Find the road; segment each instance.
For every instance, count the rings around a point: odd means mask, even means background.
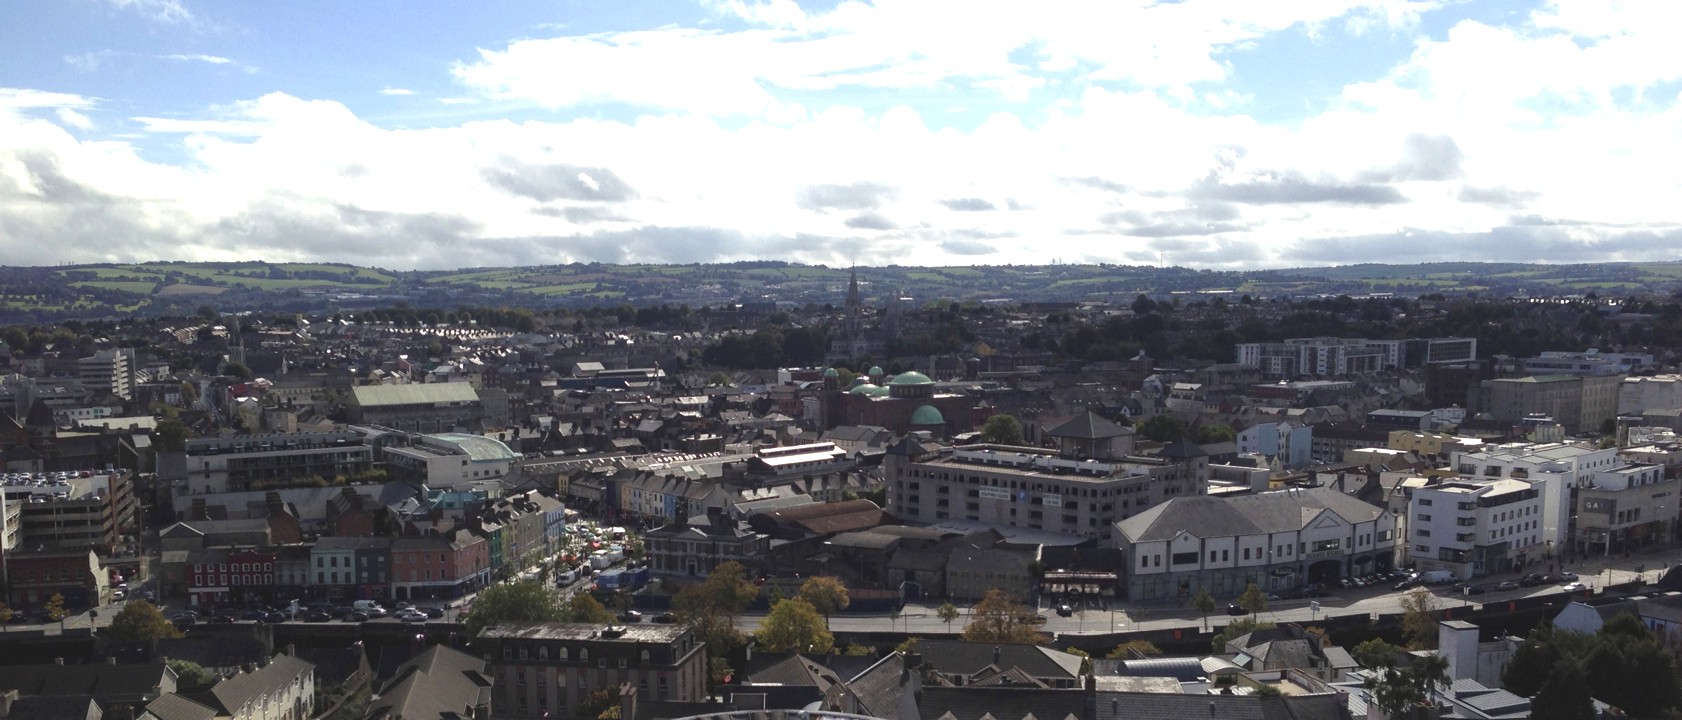
[[[1039,611],[1046,619],[1041,630],[1059,635],[1076,635],[1202,627],[1205,619],[1192,607],[1142,606],[1109,610],[1085,609],[1065,619],[1046,607]],[[1329,617],[1356,615],[1370,616],[1403,612],[1402,601],[1406,591],[1398,592],[1387,586],[1347,589],[1318,600],[1320,610],[1313,610],[1308,600],[1273,601],[1258,617],[1266,622],[1308,622]],[[830,630],[837,632],[904,632],[929,636],[961,633],[968,620],[969,607],[959,608],[963,614],[949,625],[938,618],[935,605],[907,604],[898,619],[883,615],[840,615],[830,618]],[[1663,573],[1666,560],[1674,564],[1682,555],[1672,550],[1661,555],[1651,554],[1609,561],[1598,574],[1588,574],[1592,568],[1586,563],[1576,563],[1582,584],[1595,590],[1606,585],[1630,582],[1639,577],[1655,583]],[[1450,587],[1431,588],[1440,608],[1473,607],[1516,599],[1551,595],[1564,596],[1559,584],[1456,596]],[[737,627],[747,632],[755,631],[764,617],[763,613],[740,616]],[[1211,628],[1228,623],[1224,602],[1206,619]],[[1480,579],[1490,586],[1503,580],[1517,579],[1517,574]]]

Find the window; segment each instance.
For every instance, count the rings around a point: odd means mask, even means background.
[[[563,646],[558,649],[558,661],[566,662],[570,660],[570,651],[568,647]]]
[[[640,661],[642,664],[646,664],[650,663],[651,658],[651,654],[649,650],[645,649],[640,652]]]
[[[547,646],[540,646],[538,649],[538,659],[541,661],[546,661],[549,659],[548,655],[549,655]]]

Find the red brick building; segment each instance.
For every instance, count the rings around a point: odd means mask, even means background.
[[[94,608],[104,605],[110,598],[108,574],[101,566],[97,555],[91,550],[22,550],[14,549],[5,553],[5,566],[9,575],[10,591],[5,603],[16,609],[43,607],[55,593],[63,595],[65,608]]]

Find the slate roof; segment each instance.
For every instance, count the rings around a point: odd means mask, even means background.
[[[388,716],[414,720],[426,718],[440,718],[450,712],[460,713],[465,708],[489,703],[491,683],[484,660],[441,645],[435,645],[398,667],[395,677],[383,686],[369,709],[369,716]]]
[[[265,693],[273,694],[276,690],[292,682],[300,675],[313,672],[314,665],[297,658],[282,654],[276,656],[265,666],[249,673],[240,673],[215,684],[209,692],[221,706],[220,710],[237,715],[241,709]]]
[[[159,692],[168,668],[162,663],[130,664],[59,665],[55,664],[10,666],[0,673],[0,692],[16,689],[20,696],[91,696],[107,701],[116,698],[145,698]]]
[[[459,403],[463,402],[474,403],[480,402],[478,395],[468,383],[453,382],[449,383],[413,383],[401,385],[379,385],[357,386],[352,388],[354,401],[361,407],[397,406],[419,404]]]
[[[1322,512],[1330,511],[1349,523],[1370,522],[1383,513],[1383,509],[1335,491],[1320,488],[1298,491],[1279,491],[1225,498],[1202,496],[1173,498],[1115,524],[1116,529],[1133,542],[1170,540],[1184,530],[1200,537],[1225,537],[1296,531],[1305,527]]]
[[[1078,439],[1106,439],[1132,434],[1132,429],[1124,427],[1092,412],[1088,411],[1065,422],[1045,430],[1044,434],[1051,437]]]
[[[23,697],[11,702],[9,717],[30,720],[85,720],[102,717],[103,713],[95,699],[89,695],[55,697],[47,696]]]
[[[1003,669],[1018,667],[1034,678],[1073,679],[1079,676],[1081,657],[1035,645],[1003,643],[999,644],[971,643],[945,639],[925,638],[918,643],[925,664],[932,665],[941,675],[954,675],[973,676],[991,666]],[[998,649],[998,661],[994,661],[994,648]]]
[[[216,710],[175,693],[168,693],[161,696],[146,706],[145,711],[159,720],[212,720],[216,715]]]
[[[921,717],[930,720],[982,720],[985,716],[997,720],[1021,720],[1030,717],[1040,720],[1084,720],[1089,717],[1087,692],[1080,689],[1053,689],[1010,687],[924,687],[917,702]]]

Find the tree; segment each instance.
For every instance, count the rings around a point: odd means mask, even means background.
[[[512,583],[495,584],[480,592],[465,622],[467,632],[470,637],[476,637],[484,628],[508,622],[556,622],[562,620],[564,613],[553,593],[542,583],[535,580]]]
[[[826,629],[823,619],[810,602],[798,597],[783,600],[770,609],[755,636],[765,649],[775,652],[793,652],[826,653],[834,646],[834,636]]]
[[[157,423],[153,430],[154,440],[158,451],[167,452],[176,452],[183,451],[185,447],[185,440],[192,437],[193,433],[186,425],[177,419],[167,419]]]
[[[578,592],[570,598],[562,609],[563,621],[568,622],[607,624],[614,622],[615,617],[605,606],[588,593]]]
[[[4,603],[0,603],[0,632],[4,632],[9,628],[9,624],[15,614],[13,610]]]
[[[1245,590],[1237,599],[1237,604],[1253,616],[1265,611],[1267,604],[1266,594],[1260,589],[1258,585],[1252,582],[1248,584]]]
[[[1158,414],[1147,420],[1138,427],[1138,434],[1147,439],[1160,442],[1170,442],[1184,438],[1187,434],[1187,429],[1184,423],[1168,415]]]
[[[700,640],[708,643],[709,653],[715,652],[722,656],[742,644],[742,636],[735,626],[736,617],[758,596],[758,588],[747,581],[745,568],[739,563],[731,561],[715,567],[703,582],[686,586],[673,597],[673,606],[679,621],[692,627]]]
[[[1041,643],[1042,639],[1034,622],[1034,612],[1017,603],[999,589],[988,590],[981,602],[977,603],[972,611],[970,621],[962,634],[962,639],[967,642],[998,643]]]
[[[1148,640],[1136,639],[1119,644],[1105,656],[1110,659],[1134,659],[1142,657],[1157,656],[1162,655],[1163,651]]]
[[[832,576],[814,576],[804,582],[797,593],[797,597],[811,604],[824,618],[826,629],[831,615],[847,608],[850,604],[850,598],[846,587],[839,578]]]
[[[961,614],[958,608],[949,602],[945,602],[936,611],[936,615],[942,622],[946,624],[949,632],[951,623],[957,619]]]
[[[1372,703],[1390,718],[1412,718],[1412,710],[1429,701],[1436,688],[1447,685],[1449,681],[1447,676],[1448,660],[1440,655],[1433,654],[1415,658],[1406,668],[1392,665],[1379,668],[1364,684],[1372,693]]]
[[[1211,423],[1197,426],[1192,434],[1193,441],[1199,444],[1208,444],[1224,442],[1231,442],[1235,440],[1235,433],[1231,426],[1219,423]]]
[[[1070,647],[1065,650],[1068,654],[1077,656],[1082,659],[1079,671],[1080,675],[1084,676],[1093,674],[1093,666],[1090,653],[1077,647]]]
[[[919,644],[920,638],[913,636],[908,638],[895,647],[895,652],[904,655],[915,651]]]
[[[981,433],[982,442],[991,444],[1019,446],[1024,444],[1023,430],[1020,422],[1012,416],[1007,414],[995,414],[987,419],[983,426]]]
[[[180,638],[182,634],[155,605],[143,600],[134,600],[127,603],[112,619],[105,631],[106,635],[114,639],[126,641],[143,641]]]
[[[1593,720],[1596,716],[1590,686],[1581,669],[1573,662],[1559,661],[1546,676],[1540,690],[1532,697],[1531,710],[1533,720]]]
[[[1364,667],[1375,668],[1390,666],[1395,664],[1400,649],[1380,638],[1373,638],[1357,645],[1350,651],[1351,657]]]
[[[64,604],[64,599],[61,593],[54,593],[49,599],[45,607],[46,614],[50,621],[56,621],[61,623],[61,631],[63,628],[63,622],[68,616],[68,612]]]
[[[1439,612],[1436,596],[1422,588],[1418,588],[1404,595],[1400,603],[1403,611],[1402,627],[1408,650],[1434,649],[1437,645]]]
[[[733,679],[733,669],[730,665],[727,658],[715,656],[709,659],[709,685],[715,688]]]
[[[1276,626],[1272,623],[1261,622],[1254,616],[1243,616],[1235,619],[1215,634],[1212,640],[1212,645],[1215,652],[1220,653],[1226,652],[1226,647],[1229,642],[1248,633],[1258,630],[1270,629]]]
[[[1595,636],[1586,655],[1579,659],[1594,697],[1617,707],[1635,717],[1657,717],[1675,709],[1682,700],[1682,681],[1679,677],[1675,658],[1633,613],[1620,613],[1605,623]]]
[[[1206,587],[1200,587],[1197,593],[1192,600],[1193,605],[1201,614],[1203,618],[1203,622],[1206,632],[1208,629],[1208,616],[1216,607],[1216,602]]]
[[[231,362],[224,366],[222,373],[224,375],[242,380],[250,380],[253,374],[249,367],[241,363]]]
[[[199,664],[183,659],[176,658],[167,660],[167,666],[176,673],[177,677],[178,690],[185,692],[207,690],[222,678]]]

